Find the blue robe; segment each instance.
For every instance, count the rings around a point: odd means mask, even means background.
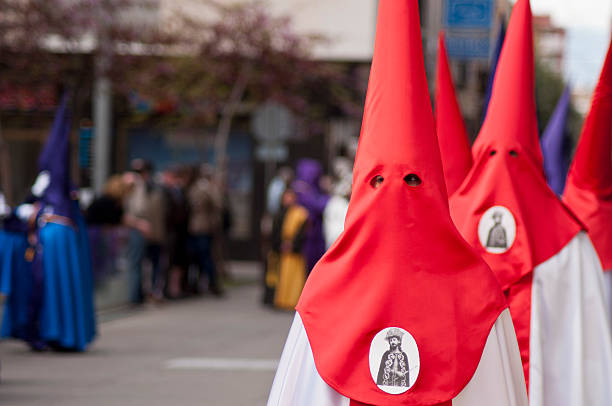
[[[40,244],[42,248],[42,266],[44,278],[42,303],[40,315],[40,335],[43,340],[64,349],[83,351],[96,335],[96,325],[93,298],[93,282],[91,262],[89,251],[89,244],[87,240],[86,228],[80,227],[74,228],[70,226],[56,223],[47,223],[40,231]],[[80,223],[77,217],[76,224]]]
[[[31,263],[25,260],[25,256],[28,245],[26,233],[0,230],[0,293],[6,296],[0,336],[5,339],[9,337],[27,340],[29,332],[28,327],[32,281]]]
[[[87,230],[83,217],[77,212],[74,221],[76,227],[48,222],[38,230],[38,240],[37,252],[32,262],[25,261],[25,253],[29,246],[26,233],[4,231],[0,231],[0,290],[7,298],[1,332],[1,336],[22,339],[36,349],[41,349],[48,345],[65,350],[83,351],[96,335],[96,325],[92,268]]]

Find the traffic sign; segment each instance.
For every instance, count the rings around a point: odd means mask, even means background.
[[[286,145],[276,144],[263,144],[265,145],[258,146],[255,152],[256,158],[261,161],[268,162],[268,161],[281,162],[288,160],[289,153],[288,149]]]
[[[449,28],[469,28],[490,29],[492,24],[494,7],[493,0],[446,0],[445,25]]]
[[[450,32],[445,36],[449,57],[456,59],[488,59],[490,50],[490,38],[488,33],[478,34],[480,33],[471,33],[465,34],[458,32]]]
[[[273,101],[268,101],[255,110],[251,124],[251,128],[255,136],[259,141],[270,144],[275,143],[279,143],[288,139],[293,135],[293,117],[289,109],[282,105]]]

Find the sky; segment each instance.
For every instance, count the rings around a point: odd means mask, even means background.
[[[534,13],[550,13],[558,24],[568,28],[573,27],[587,27],[610,31],[610,24],[612,20],[612,0],[532,0],[531,2]]]
[[[594,87],[597,81],[610,40],[612,17],[612,0],[531,0],[532,8],[535,14],[551,14],[554,23],[567,29],[567,36],[565,70],[566,79],[575,87],[590,88]]]

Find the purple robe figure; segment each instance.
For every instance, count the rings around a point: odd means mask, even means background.
[[[323,212],[329,200],[329,196],[322,191],[319,184],[323,171],[321,166],[317,161],[310,159],[303,159],[298,162],[295,181],[292,186],[298,198],[298,203],[308,210],[309,214],[309,227],[306,234],[302,252],[306,260],[307,269],[308,275],[325,252],[325,242],[322,228],[323,216]]]
[[[544,167],[547,179],[549,185],[557,195],[561,195],[564,191],[569,165],[566,125],[570,103],[570,87],[567,86],[559,101],[551,118],[543,134],[541,141],[544,160]]]

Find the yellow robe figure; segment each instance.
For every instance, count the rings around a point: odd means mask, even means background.
[[[302,234],[308,218],[308,213],[306,209],[298,205],[292,205],[287,211],[283,222],[281,235],[282,239],[280,261],[280,275],[276,291],[274,303],[276,307],[284,309],[294,309],[298,301],[305,283],[306,275],[306,266],[304,256],[301,254],[298,240]]]

